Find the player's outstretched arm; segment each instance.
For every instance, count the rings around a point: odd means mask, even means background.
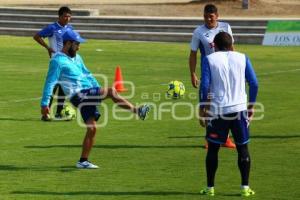
[[[41,112],[42,116],[46,117],[46,116],[50,114],[50,110],[48,106],[42,106],[41,108]]]

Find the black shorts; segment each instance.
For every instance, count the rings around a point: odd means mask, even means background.
[[[219,144],[224,144],[226,141],[230,130],[234,139],[235,143],[239,145],[245,144],[249,142],[249,135],[248,122],[247,111],[243,111],[241,112],[233,113],[221,115],[214,118],[208,121],[207,127],[206,130],[206,139],[211,142]]]
[[[93,88],[81,90],[81,91],[73,96],[70,100],[72,104],[76,107],[80,109],[80,111],[82,118],[85,123],[89,120],[89,119],[94,118],[97,122],[101,115],[97,107],[101,103],[100,92],[100,88],[96,87],[98,88]]]

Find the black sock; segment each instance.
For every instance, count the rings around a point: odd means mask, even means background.
[[[216,171],[218,167],[218,153],[220,146],[219,144],[215,144],[210,142],[208,142],[208,150],[206,158],[206,163],[207,181],[207,186],[210,187],[214,187],[214,182]]]
[[[63,106],[64,106],[62,103],[61,105],[59,101],[57,107],[56,115],[61,115],[61,111],[63,110]]]
[[[241,176],[241,185],[249,185],[249,178],[251,162],[249,153],[247,144],[243,145],[237,145],[238,155],[238,164]]]
[[[81,157],[79,161],[80,162],[84,162],[88,160],[87,158],[83,158]]]
[[[65,95],[62,89],[61,85],[58,85],[58,97],[57,101],[58,105],[57,106],[57,110],[56,114],[59,114],[60,115],[62,110],[63,110],[65,98]]]

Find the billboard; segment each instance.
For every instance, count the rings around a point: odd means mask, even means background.
[[[300,46],[300,20],[296,21],[297,20],[293,21],[269,21],[267,27],[266,33],[265,33],[263,41],[263,45],[282,46]]]

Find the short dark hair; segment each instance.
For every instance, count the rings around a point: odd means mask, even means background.
[[[58,11],[58,15],[61,16],[65,13],[73,14],[72,13],[72,12],[70,8],[65,6],[61,7],[60,8]]]
[[[233,42],[232,37],[229,33],[225,32],[220,32],[214,37],[214,41],[213,41],[215,45],[218,49],[222,51],[226,50],[230,50],[231,47]]]
[[[213,4],[207,4],[204,8],[204,13],[216,13],[214,14],[218,13],[218,11],[217,7]]]

